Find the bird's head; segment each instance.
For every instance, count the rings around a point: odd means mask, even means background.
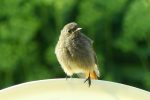
[[[73,34],[80,33],[80,30],[83,29],[79,27],[77,23],[73,22],[67,24],[63,27],[62,32],[63,32],[67,34]]]

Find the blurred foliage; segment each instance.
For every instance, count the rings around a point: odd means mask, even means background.
[[[106,1],[100,0],[0,0],[0,87],[1,89],[12,85],[34,80],[65,77],[65,74],[58,63],[58,62],[54,53],[55,46],[59,37],[60,31],[65,24],[74,21],[78,23],[83,29],[82,32],[84,33],[94,40],[94,47],[98,57],[99,62],[99,66],[101,70],[101,79],[106,80],[113,81],[134,86],[150,91],[150,22],[150,0],[104,0]]]

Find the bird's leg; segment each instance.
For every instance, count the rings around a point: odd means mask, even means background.
[[[90,88],[91,85],[91,81],[90,72],[88,77],[84,82],[84,84],[87,80]]]
[[[68,80],[68,78],[72,78],[72,74],[71,76],[66,75],[66,80]]]
[[[67,79],[71,77],[67,75],[66,75],[66,80],[69,80]]]

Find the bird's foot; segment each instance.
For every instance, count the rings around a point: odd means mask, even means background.
[[[66,80],[69,80],[67,79],[71,77],[67,76],[66,76]]]
[[[90,72],[88,77],[84,82],[84,84],[87,80],[90,88],[91,85],[91,81]]]
[[[67,78],[72,78],[72,76],[68,76],[67,74],[66,79],[67,80],[69,79]]]

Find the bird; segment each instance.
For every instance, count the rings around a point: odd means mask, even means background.
[[[57,58],[59,63],[66,74],[66,75],[71,77],[74,74],[76,74],[85,78],[85,82],[89,81],[88,82],[89,88],[91,85],[91,80],[96,79],[100,76],[98,65],[97,58],[96,54],[93,48],[93,40],[91,39],[87,36],[81,32],[82,27],[81,29],[79,26],[76,22],[71,22],[67,24],[63,27],[63,28],[60,33],[59,39],[56,45],[55,50],[56,58]]]

